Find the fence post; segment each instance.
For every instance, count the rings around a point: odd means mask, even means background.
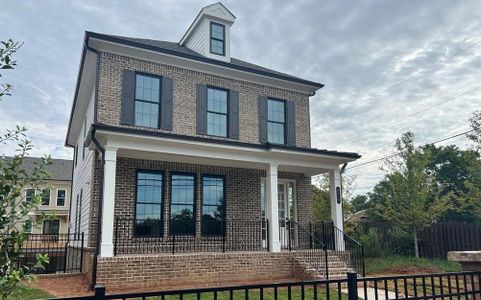
[[[82,272],[83,262],[83,258],[84,242],[84,232],[82,232],[81,237],[81,241],[80,258],[80,264],[79,269],[80,273]]]
[[[96,300],[103,300],[105,299],[106,289],[104,286],[95,286],[94,291],[94,296]]]
[[[323,220],[321,223],[321,229],[322,239],[322,243],[325,245],[327,245],[325,234],[325,224]]]
[[[362,262],[362,275],[363,277],[367,276],[365,274],[365,255],[364,244],[361,244],[361,252],[362,258],[361,256]]]
[[[347,281],[348,289],[348,300],[358,300],[358,296],[357,277],[357,273],[355,272],[348,272],[347,275],[348,283]]]
[[[287,230],[288,246],[289,251],[293,250],[291,248],[291,223],[289,219],[287,221],[286,219]]]
[[[67,264],[68,260],[67,262],[68,256],[68,250],[69,240],[70,242],[69,234],[66,235],[67,239],[67,242],[65,243],[64,256],[64,260],[63,273],[67,273]]]

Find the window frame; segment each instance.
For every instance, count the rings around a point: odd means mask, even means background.
[[[169,236],[173,236],[172,228],[171,224],[172,220],[172,192],[173,182],[172,178],[174,175],[187,176],[193,176],[193,180],[194,184],[193,189],[193,229],[194,229],[192,234],[176,234],[176,236],[182,236],[195,237],[197,233],[197,192],[198,194],[197,187],[197,173],[193,172],[170,172],[169,179],[169,195],[170,193],[169,202],[169,210],[168,225],[169,229],[168,232]],[[175,205],[181,205],[180,203]]]
[[[230,113],[230,90],[225,88],[223,88],[207,85],[206,88],[206,124],[206,135],[214,137],[227,138],[229,138],[230,132],[229,133]],[[209,102],[208,93],[209,89],[218,90],[226,92],[227,96],[227,101],[226,105],[227,111],[225,114],[219,112],[209,111]],[[210,134],[208,131],[208,117],[209,113],[213,114],[224,115],[226,116],[226,136]]]
[[[59,207],[65,207],[66,205],[67,194],[67,190],[65,189],[57,189],[56,202],[56,206]],[[64,204],[62,205],[58,205],[59,193],[60,191],[64,191]]]
[[[159,238],[163,237],[164,231],[164,221],[165,205],[164,190],[166,177],[165,176],[165,172],[161,170],[143,169],[137,169],[135,173],[135,194],[133,222],[133,238]],[[159,221],[160,225],[160,229],[159,234],[151,235],[143,235],[137,234],[136,229],[137,215],[138,193],[138,177],[139,173],[161,174],[162,178],[161,190],[160,213],[160,217]],[[158,203],[151,203],[143,202],[140,204],[153,204],[158,205]]]
[[[50,235],[56,235],[60,234],[61,225],[60,220],[61,219],[45,219],[47,220],[43,220],[42,225],[42,234],[46,234],[45,232],[45,228],[46,222],[57,222],[58,224],[58,232],[56,233],[48,233],[49,236]]]
[[[134,74],[134,82],[133,109],[133,126],[148,128],[153,128],[160,129],[161,119],[161,112],[162,90],[162,76],[145,72],[135,71]],[[139,99],[136,98],[137,80],[137,75],[154,78],[159,79],[159,101],[157,102],[150,101]],[[135,109],[137,100],[139,102],[159,105],[158,106],[158,114],[157,125],[156,127],[152,127],[143,125],[137,125],[136,122],[136,113]]]
[[[25,190],[25,201],[30,202],[28,201],[33,201],[36,195],[36,189],[32,188],[28,188],[26,189]],[[28,198],[30,196],[28,195],[29,191],[33,191],[32,199],[29,200]]]
[[[200,223],[200,233],[202,237],[221,237],[226,235],[226,229],[227,205],[226,200],[227,202],[226,195],[226,175],[208,174],[201,174],[200,191],[200,205],[201,211],[200,209],[201,214]],[[214,178],[219,178],[223,180],[223,195],[224,203],[222,220],[223,224],[223,234],[204,234],[203,231],[203,219],[204,197],[204,179],[205,177]],[[209,206],[218,206],[216,205],[206,205]]]
[[[226,31],[226,26],[223,24],[217,22],[211,21],[210,20],[209,29],[209,52],[212,54],[222,56],[226,56]],[[221,40],[212,36],[212,30],[214,24],[223,28],[223,40]],[[221,48],[223,49],[222,54],[218,53],[212,51],[212,40],[214,40],[222,42],[223,47]]]
[[[272,144],[281,145],[286,145],[287,143],[287,102],[286,100],[268,97],[267,100],[267,139],[268,143]],[[273,121],[269,120],[269,101],[278,102],[279,102],[283,103],[284,109],[284,122]],[[280,124],[284,125],[283,126],[283,142],[282,144],[269,142],[269,123]]]
[[[45,188],[41,190],[41,195],[40,193],[41,199],[40,207],[41,206],[50,206],[52,196],[51,198],[51,191],[53,190],[46,188]],[[48,197],[49,195],[48,200],[48,204],[44,204],[43,202],[44,198],[44,191],[47,190],[49,191]]]

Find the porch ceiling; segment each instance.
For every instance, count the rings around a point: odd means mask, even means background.
[[[338,155],[317,153],[297,148],[282,148],[250,147],[240,144],[230,144],[205,141],[174,138],[176,137],[146,135],[98,129],[93,133],[105,148],[117,149],[117,157],[171,161],[176,162],[239,168],[266,169],[271,164],[278,165],[278,170],[292,172],[303,173],[307,176],[317,175],[334,169],[338,169],[339,165],[356,160],[358,157],[348,157],[342,153]]]

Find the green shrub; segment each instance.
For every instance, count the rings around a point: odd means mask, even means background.
[[[366,234],[360,234],[359,237],[360,242],[364,245],[364,253],[366,257],[379,257],[384,255],[385,251],[382,244],[382,238],[378,230],[373,228],[370,228]]]

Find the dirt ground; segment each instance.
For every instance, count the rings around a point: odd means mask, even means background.
[[[79,296],[84,296],[93,294],[93,292],[89,290],[88,282],[83,275],[71,275],[67,276],[61,275],[63,276],[39,276],[37,281],[31,284],[31,287],[43,290],[51,294],[56,297]],[[194,287],[190,284],[177,285],[173,286],[169,286],[169,288],[154,287],[145,287],[121,289],[108,289],[107,294],[122,293],[143,292],[165,290],[171,290],[193,288],[216,287],[220,286],[219,284],[211,283],[212,284],[199,285]],[[288,282],[298,281],[301,279],[291,278],[286,278],[286,279],[254,281],[250,280],[227,282],[223,282],[222,286],[237,285],[262,284]]]

